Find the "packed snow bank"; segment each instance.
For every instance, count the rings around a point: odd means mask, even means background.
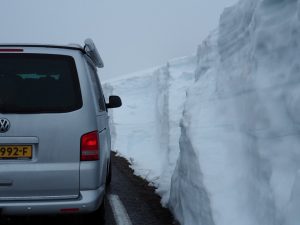
[[[299,48],[300,40],[299,1],[270,1],[246,1],[226,10],[222,16],[217,41],[211,38],[199,48],[198,59],[206,58],[208,53],[215,55],[209,63],[200,60],[196,74],[196,81],[189,90],[182,125],[182,135],[180,140],[181,152],[172,182],[170,205],[183,224],[253,225],[258,224],[270,225],[279,224],[299,224],[299,198],[294,196],[299,195],[300,143],[299,133],[300,111],[300,77]],[[191,196],[181,190],[190,192],[198,193]],[[197,205],[193,201],[201,202],[201,198],[203,202]],[[196,212],[208,212],[202,215]],[[187,160],[191,166],[186,166]],[[196,176],[201,181],[195,181]]]
[[[114,147],[121,154],[130,159],[137,174],[145,177],[158,187],[158,192],[163,198],[163,204],[169,206],[182,225],[297,225],[300,220],[299,208],[300,204],[300,104],[300,0],[241,0],[238,4],[225,10],[221,17],[219,29],[210,36],[198,49],[197,56],[172,61],[163,67],[146,72],[125,77],[106,84],[106,89],[115,94],[119,94],[123,99],[124,107],[113,111],[112,127],[114,132]]]
[[[196,56],[178,58],[171,61],[164,66],[125,76],[120,79],[110,81],[105,83],[104,86],[106,97],[113,93],[121,96],[123,104],[122,108],[110,111],[112,135],[113,139],[112,148],[129,160],[136,174],[145,178],[158,188],[157,191],[163,197],[162,202],[165,206],[168,201],[171,181],[171,177],[175,168],[179,153],[180,121],[186,97],[186,90],[194,81],[194,71],[196,67]]]

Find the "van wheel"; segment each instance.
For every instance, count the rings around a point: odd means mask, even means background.
[[[112,176],[112,170],[111,159],[108,168],[109,166],[108,171],[108,172],[106,180],[106,186],[109,186],[111,182]]]
[[[85,214],[81,215],[80,223],[81,225],[85,225],[89,224],[90,225],[104,225],[105,223],[105,196],[103,200],[103,201],[99,208],[94,212],[87,214]]]
[[[2,225],[11,224],[12,220],[12,218],[8,218],[10,217],[0,215],[0,224]]]

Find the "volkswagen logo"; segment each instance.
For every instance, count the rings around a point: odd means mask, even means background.
[[[10,123],[8,119],[2,118],[0,118],[0,133],[4,133],[8,131],[10,127]]]

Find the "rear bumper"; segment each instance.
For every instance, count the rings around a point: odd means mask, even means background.
[[[2,215],[28,215],[49,214],[62,214],[61,209],[70,209],[75,213],[87,213],[95,211],[101,204],[103,200],[105,193],[105,187],[103,184],[99,189],[95,190],[91,190],[81,191],[78,199],[59,200],[37,201],[0,201],[0,211]]]

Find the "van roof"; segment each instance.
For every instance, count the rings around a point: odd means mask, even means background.
[[[0,48],[3,47],[36,47],[51,48],[68,49],[74,50],[78,50],[84,52],[85,52],[82,46],[78,45],[78,44],[60,45],[42,44],[19,44],[21,43],[16,44],[10,43],[12,44],[0,44]]]
[[[76,44],[62,45],[42,44],[0,44],[0,50],[1,51],[7,51],[6,49],[1,49],[2,48],[14,48],[33,47],[50,48],[65,49],[78,50],[90,57],[90,59],[94,62],[95,66],[99,68],[103,68],[104,66],[103,62],[99,53],[92,39],[88,38],[87,38],[84,43],[84,48],[80,45]],[[15,51],[19,51],[19,49],[14,49]],[[11,50],[13,49],[8,49],[8,51]]]

